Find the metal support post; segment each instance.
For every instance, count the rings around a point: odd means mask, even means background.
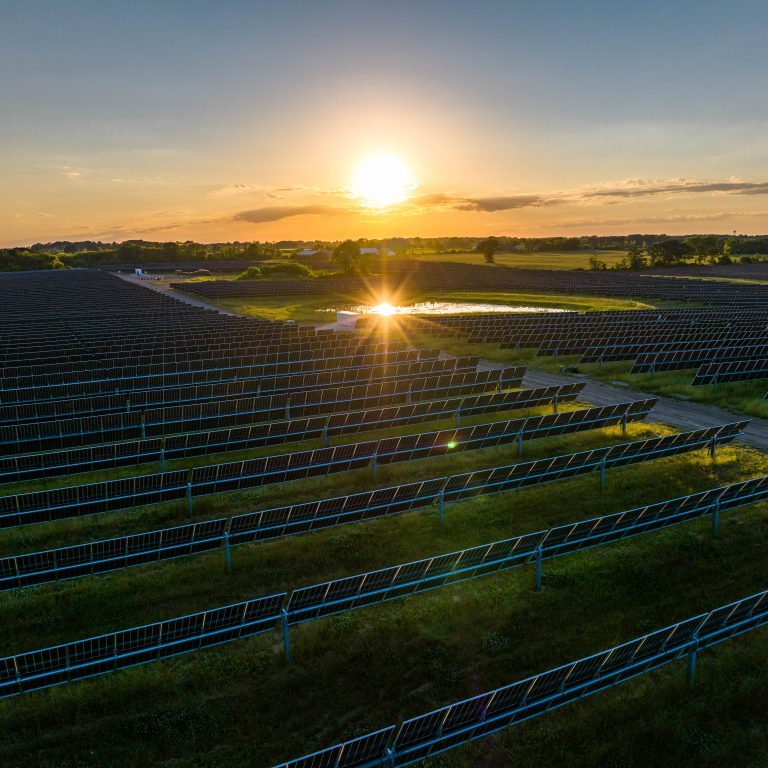
[[[445,503],[444,492],[445,491],[441,490],[438,499],[439,511],[439,515],[440,523],[443,524],[445,519]]]
[[[558,412],[559,390],[557,390],[554,396],[553,401],[553,413],[557,414]]]
[[[627,415],[628,414],[624,413],[621,418],[621,426],[622,436],[625,437],[627,436]]]
[[[607,464],[605,456],[601,461],[600,468],[600,490],[604,492],[606,485],[606,472]]]
[[[695,634],[689,646],[687,657],[687,674],[688,682],[692,685],[695,681],[697,661],[698,641],[698,637]]]
[[[539,546],[536,551],[535,570],[536,568],[535,577],[535,587],[536,591],[541,591],[542,587],[542,565],[543,551],[541,546]]]
[[[374,454],[371,460],[370,465],[372,475],[374,480],[378,480],[378,465],[377,456],[378,455]]]
[[[232,572],[231,548],[229,531],[225,531],[223,536],[225,557],[227,571],[230,575]]]
[[[461,425],[461,410],[459,406],[455,412],[455,424],[458,429]]]
[[[715,438],[712,438],[709,447],[709,451],[710,457],[714,463],[716,460],[716,456],[717,442]]]
[[[322,438],[322,444],[324,448],[328,448],[329,446],[328,426],[326,425],[322,431],[321,440]]]
[[[522,457],[523,453],[523,435],[522,431],[517,433],[517,444],[518,456]]]
[[[193,484],[189,483],[187,485],[186,495],[188,510],[189,515],[192,516],[193,510],[192,485]]]
[[[291,659],[291,652],[290,629],[287,609],[283,609],[282,614],[282,631],[283,637],[284,657],[286,662],[290,663]]]
[[[713,538],[717,538],[718,534],[719,524],[720,502],[719,500],[715,502],[713,507],[712,518],[712,534]]]

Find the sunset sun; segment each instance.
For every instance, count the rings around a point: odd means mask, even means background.
[[[357,168],[351,190],[352,196],[360,201],[366,207],[379,209],[386,208],[406,200],[411,192],[416,186],[411,173],[404,161],[396,155],[388,154],[377,154],[364,159]]]

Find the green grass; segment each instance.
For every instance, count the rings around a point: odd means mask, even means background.
[[[762,504],[723,516],[721,538],[712,542],[707,520],[545,563],[544,592],[534,593],[530,568],[507,572],[306,625],[294,632],[294,663],[283,665],[278,635],[273,634],[0,703],[0,761],[13,766],[124,766],[142,764],[184,766],[267,766],[589,653],[761,588],[764,566],[753,555],[768,546],[768,508]],[[2,653],[114,629],[441,552],[680,494],[764,472],[766,457],[744,448],[725,448],[714,466],[702,453],[609,472],[608,489],[600,495],[594,476],[450,505],[443,527],[434,513],[419,512],[234,550],[234,573],[228,577],[218,553],[92,578],[0,595],[0,623],[15,630],[2,641]],[[432,765],[556,765],[569,753],[568,765],[687,765],[686,755],[709,765],[743,765],[765,747],[764,729],[749,729],[747,721],[761,724],[764,712],[751,698],[768,684],[759,634],[702,655],[700,687],[689,693],[680,667],[654,675],[515,730],[511,735],[455,751]],[[649,743],[641,712],[683,741],[669,746],[655,736]],[[734,723],[735,733],[719,726],[710,734],[708,722]],[[605,762],[613,752],[622,762]]]

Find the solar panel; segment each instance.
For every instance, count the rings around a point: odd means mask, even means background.
[[[69,643],[41,650],[17,654],[0,660],[0,698],[105,673],[206,647],[275,629],[280,619],[281,611],[286,595],[281,593],[220,608]]]
[[[375,765],[385,765],[384,761],[387,755],[387,747],[395,732],[396,728],[392,726],[348,741],[336,746],[320,751],[299,759],[282,764],[279,768],[364,768]]]
[[[404,721],[396,730],[395,740],[388,741],[380,756],[372,758],[368,765],[405,766],[438,754],[588,696],[671,662],[768,623],[768,591],[764,591],[584,658]],[[311,756],[281,764],[280,768],[321,765],[309,762]],[[346,742],[314,755],[343,755]]]
[[[0,589],[8,589],[81,576],[214,550],[220,547],[226,536],[229,545],[269,539],[398,513],[424,507],[445,499],[445,489],[451,485],[452,477],[439,477],[427,480],[340,497],[309,502],[68,547],[0,558]],[[729,510],[764,499],[768,494],[768,477],[761,477],[640,508],[550,529],[537,544],[542,558],[554,557],[579,549],[625,538],[711,513]],[[499,566],[505,546],[513,540],[518,551],[523,542],[516,539],[492,544],[487,555],[482,548],[461,552],[460,571],[471,561],[475,574]],[[496,480],[505,467],[473,473],[481,479],[464,479],[457,484],[464,494],[470,488],[477,494],[498,492],[503,486],[499,483],[482,485],[489,473]],[[701,432],[686,435],[686,442],[675,441],[676,453],[702,447]],[[637,461],[668,455],[663,447],[656,446],[656,452],[636,451]],[[594,461],[581,464],[582,471],[593,471]],[[393,584],[393,596],[406,587],[399,583]],[[429,583],[439,582],[431,565]],[[637,448],[647,447],[647,441],[636,441]],[[539,482],[549,482],[547,475],[539,475]],[[724,431],[718,439],[733,439]]]

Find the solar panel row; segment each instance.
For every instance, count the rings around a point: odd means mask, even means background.
[[[294,760],[280,764],[279,768],[365,768],[406,766],[509,727],[605,689],[684,657],[693,658],[702,650],[754,629],[768,624],[768,591],[764,591],[693,617],[585,658],[407,720],[398,726],[391,726]]]
[[[581,363],[601,363],[622,360],[636,360],[631,373],[645,373],[701,366],[692,384],[697,385],[768,377],[768,346],[764,343],[768,328],[768,313],[758,307],[722,311],[692,310],[655,310],[631,313],[595,312],[580,314],[568,313],[520,317],[510,314],[475,316],[445,316],[432,319],[407,318],[403,322],[406,326],[435,336],[448,335],[466,338],[471,343],[499,342],[504,349],[536,348],[539,356],[581,354]]]
[[[325,446],[336,436],[418,424],[452,417],[459,423],[462,418],[551,404],[556,398],[561,402],[573,401],[584,385],[578,384],[562,393],[560,386],[512,393],[483,394],[447,400],[425,401],[409,405],[401,405],[315,417],[188,433],[166,437],[116,443],[107,443],[86,447],[0,457],[0,483],[4,483],[162,461],[167,461],[323,438]]]
[[[764,302],[768,296],[768,287],[756,284],[734,284],[695,279],[682,280],[671,277],[646,276],[624,271],[592,271],[568,270],[556,271],[471,265],[459,263],[393,260],[386,264],[386,274],[363,278],[334,276],[313,280],[231,281],[210,281],[194,283],[173,283],[171,287],[211,298],[305,295],[328,293],[351,296],[408,295],[419,291],[460,290],[528,291],[552,293],[639,297],[678,302],[697,302],[716,305],[727,304],[746,304]]]
[[[755,480],[747,494],[745,487],[726,487],[699,494],[697,500],[687,497],[628,512],[518,537],[342,579],[242,603],[54,647],[0,659],[0,696],[8,696],[155,660],[274,629],[282,620],[284,632],[292,625],[470,578],[474,578],[530,561],[537,552],[549,557],[601,544],[674,524],[710,511],[714,499],[727,496],[732,509],[765,498],[768,494],[768,476]],[[744,618],[744,605],[735,610],[722,611],[718,619]],[[723,626],[710,615],[704,623],[708,631],[722,630]],[[632,660],[648,654],[648,648],[635,647],[632,654]],[[406,731],[424,730],[424,721],[418,718],[407,723],[422,722],[417,730],[411,725]],[[762,600],[750,602],[750,617]],[[768,602],[764,608],[768,622]],[[696,632],[699,640],[705,632]]]
[[[368,354],[403,351],[408,348],[406,342],[378,342],[371,340],[344,337],[330,340],[296,343],[270,349],[258,344],[231,346],[216,345],[204,349],[191,351],[175,348],[166,352],[155,350],[137,357],[137,350],[114,353],[107,359],[96,360],[92,354],[76,356],[71,354],[52,363],[47,355],[46,362],[25,362],[18,360],[0,360],[0,379],[4,387],[20,379],[34,385],[43,374],[52,376],[51,383],[64,383],[102,379],[196,370],[233,364],[233,361],[247,361],[251,364],[272,364]]]
[[[436,361],[439,350],[408,350],[400,352],[346,357],[273,364],[236,366],[198,370],[189,370],[184,372],[67,383],[62,384],[46,383],[46,377],[41,377],[37,383],[17,382],[14,386],[0,390],[1,403],[26,403],[38,400],[65,399],[77,396],[122,393],[138,390],[150,390],[174,388],[200,384],[268,378],[317,373],[364,369],[423,361]]]
[[[305,533],[310,531],[404,512],[475,495],[488,494],[546,483],[595,471],[599,468],[633,464],[684,453],[732,441],[742,428],[742,423],[630,443],[555,458],[437,478],[339,497],[297,504],[67,547],[0,558],[0,590],[89,575],[214,550],[223,544],[234,545]],[[645,508],[642,517],[623,512],[612,527],[614,532],[642,519],[649,529],[659,520],[675,515],[693,515],[717,505],[723,511],[760,500],[766,491],[763,477]],[[564,541],[579,538],[585,526],[591,536],[599,532],[608,537],[612,533],[592,520],[570,529],[559,546],[565,547]]]
[[[419,379],[399,380],[367,386],[320,389],[256,397],[219,400],[202,403],[67,419],[17,423],[0,427],[0,455],[11,455],[147,437],[161,437],[173,434],[295,418],[303,418],[441,399],[456,398],[502,390],[521,383],[518,369],[477,371]],[[579,392],[583,385],[571,385],[559,389],[558,395],[563,402],[574,392]],[[535,390],[513,393],[522,402],[526,402]]]
[[[290,395],[291,400],[304,393],[343,387],[386,385],[405,380],[421,380],[441,376],[475,373],[478,357],[455,358],[431,360],[326,372],[234,381],[216,384],[206,384],[168,389],[136,391],[126,393],[91,397],[84,395],[61,401],[38,401],[33,403],[0,405],[0,423],[8,424],[75,416],[122,412],[131,412],[152,407],[164,407],[198,403],[206,403],[229,398],[271,395]],[[503,380],[504,388],[516,387],[521,383],[524,369],[506,369],[511,378]]]
[[[254,488],[264,485],[324,475],[388,463],[399,462],[512,443],[518,441],[610,426],[644,419],[657,400],[651,399],[616,405],[438,431],[351,444],[174,471],[0,497],[0,528],[128,508],[186,498],[191,507],[192,497]]]

